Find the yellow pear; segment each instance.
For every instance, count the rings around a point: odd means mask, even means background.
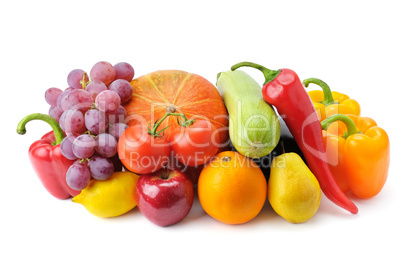
[[[288,221],[292,223],[301,223],[307,221],[315,214],[319,207],[321,198],[321,190],[318,182],[316,178],[301,158],[300,156],[295,153],[285,153],[276,157],[275,157],[271,165],[271,170],[268,185],[268,199],[275,212]]]
[[[81,204],[92,214],[99,217],[113,217],[121,215],[133,209],[136,205],[135,196],[134,198],[135,189],[139,176],[131,172],[115,172],[111,177],[103,181],[92,179],[87,187],[81,191],[81,193],[72,199],[73,202]]]

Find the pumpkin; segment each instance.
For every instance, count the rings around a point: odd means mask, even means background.
[[[127,113],[127,122],[129,126],[138,123],[154,124],[156,120],[164,116],[166,112],[173,113],[181,113],[186,115],[187,119],[198,118],[208,119],[217,129],[216,133],[213,137],[216,142],[222,147],[228,142],[228,114],[222,98],[214,85],[204,78],[198,75],[178,70],[163,70],[150,73],[135,79],[130,82],[133,88],[133,97],[124,107]],[[176,127],[180,127],[177,122],[177,117],[171,115],[163,121],[158,130],[169,126],[164,132],[164,136],[168,138],[172,130]]]

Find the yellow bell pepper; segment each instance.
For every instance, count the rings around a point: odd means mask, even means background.
[[[360,198],[370,198],[378,194],[382,189],[387,179],[390,160],[390,147],[388,135],[385,130],[379,127],[373,119],[351,115],[336,114],[330,117],[321,122],[323,133],[323,137],[330,169],[339,186],[345,193],[351,191],[356,196]]]
[[[308,93],[313,103],[315,109],[320,120],[321,121],[335,114],[351,114],[359,116],[360,114],[360,107],[359,103],[355,100],[351,99],[347,95],[337,92],[332,92],[327,84],[321,80],[314,78],[304,79],[303,83],[305,87],[308,87],[310,83],[318,84],[323,90],[317,90],[309,91]]]

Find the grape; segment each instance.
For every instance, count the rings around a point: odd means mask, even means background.
[[[68,85],[72,88],[77,89],[83,89],[83,85],[81,84],[85,73],[85,82],[87,82],[89,81],[88,76],[83,70],[79,69],[74,69],[68,74],[67,81]]]
[[[68,95],[67,99],[68,103],[69,104],[71,108],[77,109],[84,112],[90,109],[92,105],[93,101],[92,97],[90,93],[84,90],[74,90]]]
[[[91,80],[95,80],[100,81],[108,85],[114,80],[115,74],[115,70],[113,66],[109,63],[105,61],[100,61],[95,64],[90,71],[90,74]]]
[[[63,98],[64,100],[73,89],[72,88],[68,88],[62,92],[57,99],[57,106],[61,109],[63,109],[62,104]],[[64,109],[63,111],[65,111]]]
[[[108,118],[109,122],[109,124],[122,123],[124,123],[127,116],[127,113],[123,106],[119,106],[119,107],[115,112],[111,113],[107,113]]]
[[[128,101],[132,98],[133,93],[133,89],[131,85],[128,81],[121,79],[119,79],[114,81],[110,84],[109,89],[116,92],[119,96],[121,100],[121,103],[124,103]]]
[[[69,168],[66,174],[66,181],[69,187],[75,190],[81,190],[87,187],[91,178],[91,175],[87,165],[78,162],[74,162]]]
[[[64,113],[64,115],[62,123],[60,123],[61,128],[66,132],[69,133],[80,133],[84,131],[85,130],[84,119],[84,115],[78,110],[74,109],[70,109],[64,112],[63,111],[62,117]]]
[[[45,99],[47,103],[51,106],[57,106],[57,100],[59,96],[63,91],[60,89],[53,87],[46,90],[45,95]]]
[[[115,79],[122,79],[126,80],[130,82],[133,79],[134,75],[134,70],[132,66],[128,63],[124,62],[121,62],[114,65],[115,73]]]
[[[95,104],[97,108],[101,111],[105,113],[112,113],[116,111],[119,107],[121,103],[120,97],[119,96],[116,92],[109,90],[105,90],[98,94],[98,95],[95,100]]]
[[[64,129],[65,129],[64,125],[65,127],[64,121],[65,123],[66,112],[63,112],[60,117],[59,120],[59,124],[62,130],[65,131]]]
[[[127,124],[123,123],[116,123],[111,126],[109,130],[109,134],[116,138],[116,140],[119,140],[120,137],[125,130],[126,129],[129,127]]]
[[[97,144],[95,140],[95,138],[88,134],[83,134],[79,136],[73,141],[73,143],[72,150],[75,156],[80,159],[89,158],[95,153],[95,147]]]
[[[90,160],[88,164],[88,167],[90,171],[91,176],[96,179],[99,180],[105,180],[109,178],[113,173],[114,171],[114,167],[113,163],[110,159],[97,156],[93,156]]]
[[[105,132],[108,127],[108,120],[106,114],[96,109],[89,109],[85,114],[85,125],[88,130],[93,134],[97,135],[101,133]]]
[[[99,93],[108,89],[106,85],[103,82],[99,81],[91,81],[87,86],[85,90],[88,92],[89,92],[92,97],[93,101],[95,101],[96,97]]]
[[[74,141],[77,136],[71,135],[69,135],[63,139],[60,145],[60,148],[62,155],[68,159],[73,160],[77,159],[72,150],[73,141]]]
[[[107,133],[102,133],[97,136],[95,140],[96,140],[96,145],[95,149],[97,153],[101,156],[108,158],[113,157],[117,152],[117,142],[116,138],[111,135]]]
[[[51,106],[49,109],[49,110],[48,114],[58,122],[59,122],[59,120],[63,112],[59,107],[55,106]]]
[[[71,107],[71,106],[68,101],[68,97],[72,92],[71,90],[70,92],[65,95],[65,96],[61,101],[61,106],[58,108],[60,108],[64,111],[66,111],[70,109]]]

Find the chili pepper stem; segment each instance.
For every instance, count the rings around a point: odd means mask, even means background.
[[[174,113],[167,113],[160,119],[159,119],[153,124],[151,129],[148,129],[148,133],[153,136],[160,136],[159,134],[169,127],[169,126],[166,127],[159,131],[157,131],[158,128],[165,119],[170,116],[182,117],[184,121],[181,123],[177,122],[183,127],[187,127],[193,124],[194,123],[194,119],[190,120],[188,120],[184,114]]]
[[[18,124],[17,129],[17,133],[23,135],[26,133],[26,127],[25,127],[28,122],[32,120],[40,120],[44,121],[50,125],[52,129],[55,136],[55,141],[54,145],[60,144],[64,138],[65,137],[64,133],[59,124],[55,119],[48,115],[39,113],[34,113],[29,115],[28,115],[21,120]]]
[[[237,64],[236,64],[231,67],[232,72],[233,71],[240,67],[251,67],[260,70],[263,74],[265,78],[265,80],[264,85],[270,82],[275,79],[278,74],[282,71],[280,70],[271,70],[261,65],[255,63],[249,62],[241,62]]]
[[[323,81],[319,79],[315,78],[311,78],[303,80],[303,85],[307,88],[311,82],[321,87],[323,91],[324,95],[324,99],[321,103],[327,106],[335,103],[335,101],[334,101],[330,87]]]
[[[342,121],[346,126],[347,128],[347,132],[342,136],[346,139],[350,136],[354,134],[358,133],[357,128],[355,124],[352,119],[343,114],[336,114],[329,117],[321,122],[321,126],[323,130],[327,130],[331,123],[338,121]]]

